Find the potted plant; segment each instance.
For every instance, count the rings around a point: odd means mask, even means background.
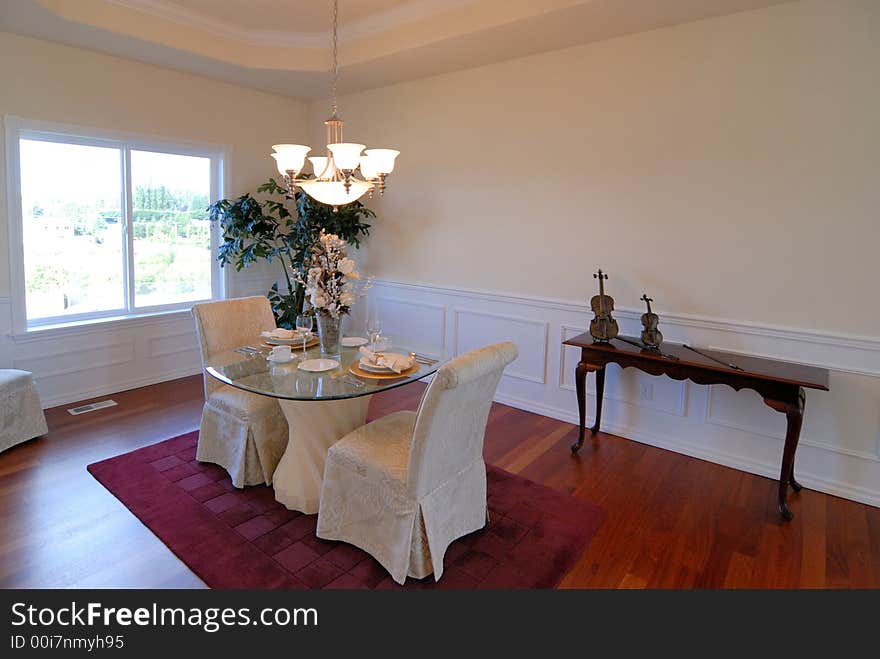
[[[217,258],[222,267],[230,263],[239,271],[262,259],[271,262],[276,259],[281,263],[286,283],[286,291],[280,289],[276,282],[267,293],[279,327],[294,329],[296,316],[304,312],[306,268],[323,232],[335,235],[345,244],[359,247],[361,238],[369,235],[370,225],[364,221],[375,217],[375,213],[358,201],[335,208],[316,201],[299,190],[292,195],[272,178],[257,188],[257,193],[269,195],[268,199],[260,200],[248,193],[234,200],[219,200],[208,207],[210,220],[221,224],[222,238]],[[284,202],[293,200],[297,214],[292,214]]]

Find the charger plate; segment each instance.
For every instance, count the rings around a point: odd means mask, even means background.
[[[302,339],[282,339],[263,337],[264,344],[271,346],[286,345],[294,349],[298,347],[302,349]],[[306,348],[311,347],[318,344],[319,340],[317,336],[313,335],[306,343]]]
[[[358,377],[383,380],[386,379],[395,379],[403,377],[407,377],[415,373],[419,370],[420,364],[414,363],[412,367],[399,373],[391,372],[376,373],[367,371],[361,368],[357,362],[354,362],[350,368],[350,372]]]

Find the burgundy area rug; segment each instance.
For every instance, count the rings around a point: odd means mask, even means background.
[[[317,516],[290,511],[274,500],[274,490],[263,485],[236,490],[222,467],[195,461],[197,431],[87,466],[88,470],[211,588],[240,589],[292,588],[400,588],[371,556],[350,544],[321,540],[315,536]],[[488,502],[491,520],[487,527],[455,541],[446,552],[443,578],[436,584],[431,576],[419,581],[408,578],[405,588],[552,588],[571,569],[604,519],[604,509],[491,466],[488,470]]]

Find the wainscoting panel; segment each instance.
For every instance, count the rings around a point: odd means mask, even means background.
[[[0,297],[0,367],[21,368],[34,373],[44,408],[60,405],[195,374],[201,373],[201,363],[193,318],[189,310],[73,326],[53,328],[17,336],[11,336],[11,299]],[[264,296],[281,271],[261,265],[238,272],[226,267],[223,272],[227,297]]]
[[[503,341],[511,341],[520,346],[520,354],[505,372],[505,376],[539,384],[546,384],[547,354],[549,323],[515,316],[462,309],[456,309],[454,320],[454,355],[458,355],[482,346]]]
[[[11,367],[33,371],[44,407],[51,407],[198,373],[201,369],[193,322],[189,310],[156,316],[112,321],[84,326],[53,329],[15,337],[5,334],[0,343],[4,363]]]
[[[664,376],[655,377],[633,369],[622,369],[612,364],[606,371],[605,401],[610,399],[679,416],[685,416],[687,401],[687,382],[673,380]],[[580,350],[571,346],[562,346],[559,375],[559,388],[575,393],[575,370],[580,358]],[[583,329],[563,324],[559,343],[582,333]],[[587,378],[590,382],[590,396],[596,395],[592,386],[594,375]]]
[[[183,355],[190,357],[199,351],[196,334],[191,330],[179,332],[172,334],[163,334],[151,336],[147,340],[147,357],[152,358]]]
[[[409,338],[417,338],[419,342],[424,342],[424,346],[409,346],[421,353],[440,354],[446,348],[446,306],[403,299],[391,296],[376,296],[375,301],[383,326],[383,332],[391,336],[403,336]],[[352,331],[343,330],[347,334],[354,334],[357,327],[353,317],[349,325]],[[366,322],[365,313],[359,317],[361,323]]]
[[[123,339],[114,342],[102,343],[93,347],[71,350],[65,349],[63,344],[55,346],[53,351],[42,350],[36,351],[31,347],[31,354],[13,358],[12,367],[33,372],[36,379],[43,382],[71,374],[79,374],[95,369],[102,369],[118,365],[134,363],[135,359],[135,344],[130,338]]]
[[[661,326],[667,339],[830,368],[832,392],[808,391],[804,425],[796,466],[798,478],[806,487],[880,506],[880,339],[826,334],[707,318],[662,313]],[[579,358],[579,350],[562,346],[563,340],[585,331],[591,316],[586,304],[532,298],[382,280],[376,280],[369,299],[392,318],[396,333],[449,338],[448,354],[459,354],[477,346],[504,340],[516,341],[521,357],[508,369],[495,398],[500,402],[572,423],[578,422],[573,373]],[[602,429],[627,438],[773,478],[778,477],[785,426],[784,417],[766,407],[754,392],[736,392],[724,386],[708,387],[609,366]],[[641,310],[623,308],[616,313],[623,333],[638,334]],[[595,405],[594,376],[589,375],[587,387],[588,422],[592,420]],[[393,310],[382,300],[394,300]]]

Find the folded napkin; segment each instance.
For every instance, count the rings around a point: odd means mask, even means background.
[[[299,335],[296,331],[282,328],[275,328],[274,330],[268,331],[263,331],[260,335],[266,338],[281,339],[291,339],[295,338]]]
[[[368,365],[388,368],[397,373],[407,370],[413,366],[413,359],[409,356],[396,353],[373,352],[368,346],[363,346],[358,349],[361,355],[360,363]]]

